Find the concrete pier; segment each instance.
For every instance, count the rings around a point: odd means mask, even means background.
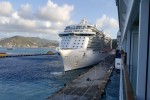
[[[8,54],[4,54],[2,55],[1,53],[0,58],[11,57],[17,57],[30,56],[36,56],[49,55],[54,55],[56,53],[39,53],[35,54],[10,54],[6,55]]]
[[[105,61],[100,62],[100,63],[92,68],[87,72],[81,75],[70,83],[65,86],[63,86],[65,87],[50,97],[48,97],[48,100],[99,100],[104,92],[105,87],[113,69],[113,63],[112,63],[114,58],[111,56],[110,56],[106,58]]]

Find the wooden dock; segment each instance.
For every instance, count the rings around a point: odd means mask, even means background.
[[[112,63],[113,62],[109,63],[109,61],[105,62],[104,60],[103,62],[101,62],[97,65],[91,69],[87,72],[83,74],[76,79],[74,80],[70,83],[65,86],[63,86],[65,87],[53,95],[49,97],[48,96],[48,100],[100,100],[101,96],[104,92],[105,87],[113,70],[114,67]]]

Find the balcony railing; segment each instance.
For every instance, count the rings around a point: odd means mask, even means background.
[[[127,70],[127,67],[125,63],[124,64],[125,60],[123,57],[123,83],[124,89],[123,87],[124,91],[123,90],[124,94],[124,100],[135,100],[135,98],[132,88],[129,77]]]

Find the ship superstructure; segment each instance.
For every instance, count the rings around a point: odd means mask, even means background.
[[[97,63],[101,60],[102,60],[105,55],[105,53],[103,53],[103,49],[106,48],[111,48],[111,41],[110,37],[106,36],[103,32],[98,30],[96,27],[96,25],[91,25],[87,23],[87,20],[83,19],[79,24],[75,25],[71,25],[66,27],[64,31],[58,35],[61,37],[61,41],[59,45],[59,51],[63,59],[64,66],[64,70],[66,71],[81,68],[86,67]]]

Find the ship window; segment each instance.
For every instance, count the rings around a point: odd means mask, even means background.
[[[78,44],[79,44],[79,43],[78,42]]]
[[[82,49],[82,46],[81,47]]]

